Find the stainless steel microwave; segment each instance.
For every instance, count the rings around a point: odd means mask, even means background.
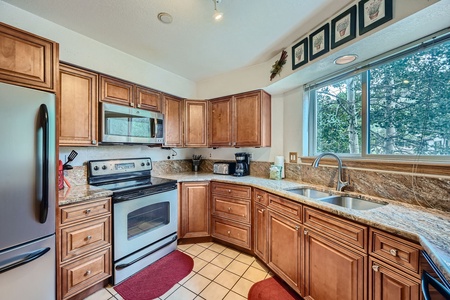
[[[163,144],[164,142],[163,114],[124,106],[106,103],[101,103],[100,116],[100,143],[107,143],[140,144]]]

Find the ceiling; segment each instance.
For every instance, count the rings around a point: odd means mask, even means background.
[[[265,62],[271,59],[283,49],[312,30],[307,24],[319,24],[353,0],[218,0],[217,9],[224,13],[224,19],[218,22],[213,20],[214,0],[2,0],[8,3],[110,46],[193,81],[197,81],[234,70]],[[166,12],[172,15],[174,21],[170,24],[163,24],[156,18],[159,12]]]

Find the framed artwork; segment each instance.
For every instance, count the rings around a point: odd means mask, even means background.
[[[359,34],[361,35],[379,26],[393,18],[393,0],[362,0],[358,3],[359,25]]]
[[[350,8],[335,18],[331,22],[331,50],[355,38],[356,36],[356,13],[357,9],[355,5]]]
[[[310,61],[328,52],[329,50],[329,25],[328,23],[323,26],[314,32],[309,36],[309,39]]]
[[[308,38],[306,37],[292,47],[292,70],[294,70],[308,62]]]

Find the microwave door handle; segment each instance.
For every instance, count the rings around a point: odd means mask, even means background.
[[[155,117],[154,120],[154,129],[155,127],[154,133],[154,137],[155,139],[158,135],[158,118]]]
[[[44,224],[47,219],[49,204],[49,183],[48,179],[49,175],[49,119],[47,107],[45,104],[41,104],[39,111],[40,125],[43,131],[42,148],[43,153],[42,164],[42,198],[40,206],[40,212],[39,219],[40,223]]]

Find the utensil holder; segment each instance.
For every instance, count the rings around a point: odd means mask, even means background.
[[[201,160],[192,160],[193,165],[192,167],[192,171],[197,172],[199,171],[199,168]]]

